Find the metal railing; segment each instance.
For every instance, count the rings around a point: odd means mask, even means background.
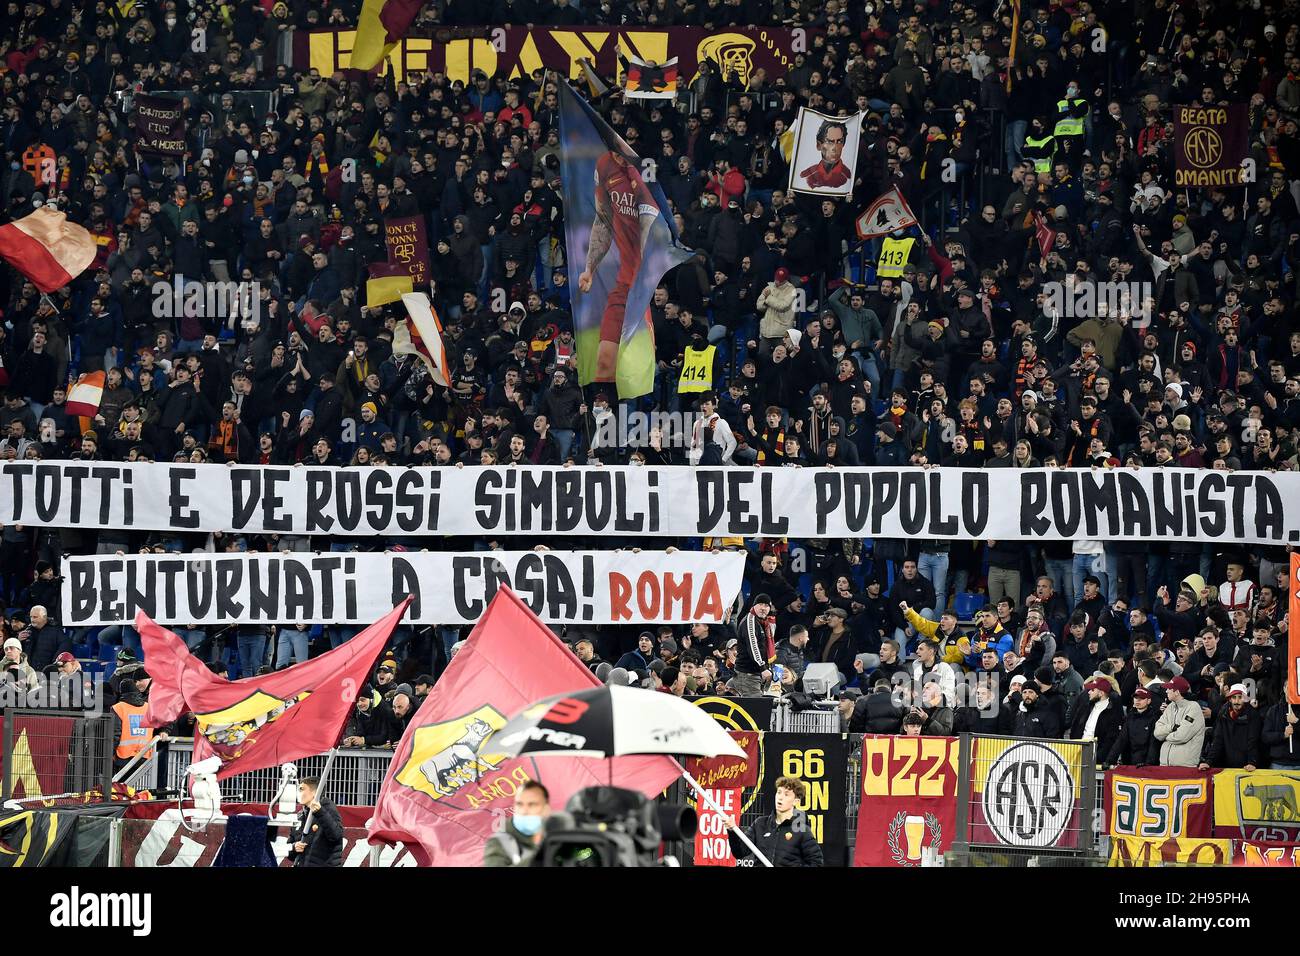
[[[325,782],[325,797],[341,806],[374,806],[394,751],[379,749],[345,749],[340,751]],[[192,762],[193,741],[188,738],[175,738],[159,746],[159,758],[138,769],[125,782],[137,790],[188,790],[186,769]],[[281,774],[278,766],[233,776],[221,782],[223,799],[235,803],[268,804],[277,798],[281,783]],[[320,755],[295,761],[298,779],[320,775],[328,756]]]

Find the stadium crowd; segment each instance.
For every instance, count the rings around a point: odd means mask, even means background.
[[[756,71],[748,86],[707,64],[672,108],[594,97],[595,108],[655,168],[691,260],[665,276],[653,299],[656,387],[631,408],[700,412],[702,427],[637,447],[595,440],[619,403],[609,386],[578,386],[564,244],[556,89],[542,76],[359,75],[292,68],[287,32],[355,25],[360,0],[268,4],[15,0],[0,31],[4,222],[54,203],[93,234],[100,254],[84,276],[46,297],[8,266],[0,272],[0,458],[455,467],[715,463],[735,467],[855,466],[1296,469],[1300,413],[1300,342],[1293,252],[1300,241],[1300,15],[1293,4],[1024,1],[1016,22],[1011,3],[720,0],[550,1],[430,2],[414,29],[483,23],[809,26],[812,40],[783,76]],[[797,693],[806,662],[835,662],[845,679],[841,713],[854,731],[944,733],[964,729],[1097,737],[1106,762],[1290,766],[1296,710],[1282,700],[1287,549],[1189,541],[661,540],[654,545],[748,549],[747,596],[727,627],[568,629],[565,636],[593,670],[678,693]],[[66,553],[499,547],[509,541],[254,537],[9,526],[0,531],[5,678],[77,666],[74,645],[119,644],[128,694],[148,688],[131,627],[78,635],[58,625],[60,562]],[[384,219],[421,215],[429,237],[431,292],[444,324],[452,385],[437,387],[420,361],[391,351],[401,305],[366,306],[367,264],[385,261]],[[1237,188],[1175,189],[1171,110],[1181,104],[1247,103],[1256,182]],[[360,702],[351,742],[391,744],[463,636],[456,628],[405,629]],[[843,115],[866,109],[851,201],[792,194],[780,138],[803,105]],[[356,628],[178,628],[194,650],[245,676],[337,646]],[[859,247],[852,223],[872,200],[895,185],[923,221],[900,276],[875,275],[876,244]],[[135,154],[128,121],[133,95],[182,92],[188,153],[181,161]],[[257,282],[256,308],[227,317],[169,309],[175,280]],[[108,373],[99,414],[87,422],[65,411],[70,381],[94,369]],[[1081,317],[1051,292],[1122,284],[1136,293]],[[877,683],[896,674],[938,684],[900,704]],[[958,694],[967,674],[998,675],[992,701]],[[1045,256],[1035,229],[1040,216],[1055,237]],[[646,546],[607,539],[572,545]]]

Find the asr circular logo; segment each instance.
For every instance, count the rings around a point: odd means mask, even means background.
[[[1190,164],[1198,168],[1211,168],[1217,166],[1221,159],[1223,151],[1223,142],[1218,132],[1208,126],[1194,126],[1185,133],[1183,144],[1184,155]]]
[[[1043,848],[1055,846],[1067,827],[1074,809],[1074,783],[1067,761],[1052,748],[1040,743],[1019,743],[1008,748],[994,760],[985,781],[982,803],[984,820],[1001,844],[1010,846]]]

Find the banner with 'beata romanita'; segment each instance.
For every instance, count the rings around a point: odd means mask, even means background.
[[[400,468],[20,461],[0,464],[0,525],[352,536],[480,535],[757,536],[1050,540],[1084,538],[1286,544],[1300,543],[1300,473],[1163,468],[1129,469],[794,468],[594,467]]]
[[[740,591],[745,562],[744,554],[673,551],[615,551],[583,552],[538,550],[465,552],[308,552],[71,556],[63,561],[62,622],[70,627],[130,623],[140,611],[159,623],[222,625],[257,623],[371,623],[408,596],[412,597],[405,623],[454,625],[477,622],[499,589],[507,586],[546,623],[721,623]]]

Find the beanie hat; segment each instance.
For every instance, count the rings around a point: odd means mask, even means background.
[[[1050,667],[1042,666],[1035,671],[1034,678],[1037,683],[1049,686],[1053,684],[1053,673]]]

